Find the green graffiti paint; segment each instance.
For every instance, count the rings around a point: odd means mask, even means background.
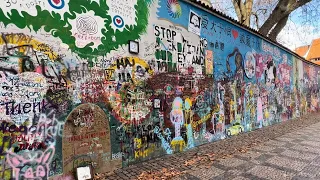
[[[123,31],[113,30],[111,26],[112,22],[112,17],[107,13],[110,9],[107,5],[107,0],[100,0],[100,3],[88,0],[76,1],[70,0],[69,5],[69,11],[64,13],[62,17],[59,13],[51,12],[44,10],[39,6],[36,7],[36,16],[33,16],[27,12],[23,11],[20,13],[17,9],[12,9],[8,15],[0,8],[0,21],[6,26],[12,23],[13,24],[22,29],[27,28],[31,30],[38,31],[43,27],[44,31],[51,34],[54,37],[60,38],[62,42],[67,45],[72,52],[77,53],[79,57],[83,58],[92,59],[97,56],[105,55],[111,51],[117,49],[119,46],[127,44],[128,40],[137,39],[146,31],[147,24],[148,24],[149,7],[150,0],[137,0],[137,4],[135,5],[136,21],[136,25],[125,25]],[[76,39],[72,33],[72,26],[69,22],[76,19],[78,14],[82,14],[90,11],[94,11],[94,15],[102,18],[104,22],[103,29],[101,29],[101,44],[93,49],[93,43],[89,43],[83,47],[77,47],[76,43]]]

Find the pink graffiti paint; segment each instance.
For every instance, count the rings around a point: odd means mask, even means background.
[[[263,113],[262,102],[261,97],[258,97],[257,100],[257,122],[260,123],[259,129],[260,128],[261,128],[263,120]]]
[[[51,161],[53,157],[55,150],[52,146],[46,150],[46,151],[42,153],[40,157],[36,159],[25,159],[23,156],[15,154],[11,152],[7,152],[7,160],[9,165],[14,169],[16,174],[15,173],[16,180],[25,179],[48,179],[49,168],[49,164]]]
[[[256,53],[255,55],[254,53],[254,56],[256,60],[256,76],[257,78],[261,78],[261,77],[264,72],[265,68],[265,64],[264,59],[262,55]]]
[[[170,113],[170,119],[173,124],[174,124],[175,130],[175,138],[180,138],[180,129],[182,126],[184,122],[183,112],[182,109],[183,105],[183,101],[180,97],[176,97],[173,103],[172,104],[172,111]]]

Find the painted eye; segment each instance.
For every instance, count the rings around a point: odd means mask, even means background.
[[[46,172],[44,167],[40,165],[40,166],[37,167],[37,173],[36,171],[37,177],[45,177],[46,176]]]
[[[33,171],[31,167],[27,169],[24,175],[25,178],[28,179],[33,179],[34,177]]]

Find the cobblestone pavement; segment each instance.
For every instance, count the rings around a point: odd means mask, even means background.
[[[217,160],[212,166],[207,168],[201,167],[195,167],[190,170],[188,170],[186,174],[176,179],[225,179],[241,180],[254,179],[272,179],[276,180],[287,179],[293,179],[297,180],[304,179],[320,179],[320,122],[309,127],[298,130],[284,135],[269,141],[261,145],[254,147],[246,153],[236,153],[233,157]]]
[[[158,158],[115,171],[115,172],[104,177],[103,179],[188,179],[194,180],[203,179],[231,179],[235,180],[258,179],[273,179],[277,180],[286,179],[320,179],[320,113],[313,113],[299,119],[291,120],[251,132],[238,135],[231,138],[204,145],[185,152]]]

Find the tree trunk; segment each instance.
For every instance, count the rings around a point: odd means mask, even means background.
[[[266,36],[268,36],[268,35],[270,31],[274,26],[276,24],[280,21],[283,17],[288,15],[287,12],[288,6],[291,0],[284,0],[282,1],[280,0],[273,11],[272,12],[268,18],[260,28],[259,31],[262,34]]]
[[[286,24],[289,15],[295,10],[311,1],[312,0],[298,0],[300,1],[292,0],[280,0],[268,18],[260,28],[259,31],[262,34],[266,36],[270,36],[271,39],[275,40],[278,35]]]
[[[264,35],[270,37],[271,39],[276,40],[276,38],[281,31],[283,29],[287,22],[289,15],[295,10],[311,1],[312,0],[279,0],[276,6],[273,10],[270,15],[267,19],[259,29],[259,32]],[[246,25],[250,27],[250,23],[251,17],[255,13],[252,13],[253,5],[253,0],[232,0],[233,5],[237,16],[239,21],[242,25]],[[256,18],[258,17],[257,15]]]
[[[289,15],[286,16],[279,21],[276,25],[271,31],[269,35],[269,38],[275,41],[276,41],[276,39],[278,35],[284,27],[286,24],[289,17]]]
[[[240,23],[244,25],[246,25],[250,27],[250,19],[252,11],[253,4],[253,0],[247,0],[244,2],[243,2],[240,0],[232,0],[233,5],[235,9],[236,14]]]
[[[250,23],[252,11],[253,4],[253,0],[247,0],[247,2],[246,0],[244,4],[246,15],[245,13],[246,17],[244,21],[244,24],[248,26],[249,27],[250,27]]]

